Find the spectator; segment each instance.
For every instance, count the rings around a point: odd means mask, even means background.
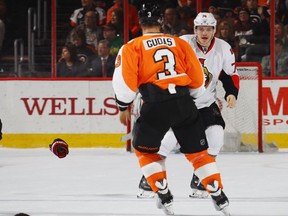
[[[242,6],[242,1],[240,0],[232,0],[234,1],[228,0],[212,0],[210,4],[210,6],[212,6],[217,9],[217,11],[221,17],[222,18],[230,18],[234,16],[234,9],[235,9]]]
[[[186,29],[189,28],[187,24],[179,19],[179,15],[176,9],[176,8],[169,7],[164,10],[164,19],[163,23],[162,28],[165,34],[175,35],[178,36],[181,29],[186,28]]]
[[[288,41],[287,32],[285,32],[284,25],[282,23],[278,22],[276,23],[275,24],[275,32],[274,30],[275,39],[280,39],[283,43],[283,47],[285,52],[288,52]]]
[[[106,11],[113,5],[113,1],[111,0],[110,1],[104,0],[95,0],[95,6],[98,7],[102,8]],[[106,23],[106,20],[105,21]]]
[[[87,44],[86,40],[86,36],[84,30],[79,27],[76,27],[72,30],[71,35],[71,42],[75,45],[77,53],[79,60],[83,62],[85,64],[89,65],[90,63],[91,58],[96,54],[96,50],[95,50],[94,46]]]
[[[288,53],[284,51],[283,42],[282,40],[278,39],[276,39],[275,42],[275,60],[276,76],[288,76],[288,69],[287,71],[288,65]],[[261,66],[262,65],[263,76],[270,76],[271,72],[271,59],[270,55],[267,55],[262,58]]]
[[[4,0],[0,0],[0,19],[5,19],[6,17],[7,8],[6,1]]]
[[[288,25],[288,12],[287,14],[288,8],[288,0],[285,0],[285,9],[286,13],[284,13],[285,15],[283,19],[283,23],[285,23],[285,25]]]
[[[260,23],[261,22],[261,18],[259,13],[258,12],[258,0],[244,0],[246,1],[244,7],[247,7],[248,11],[249,9],[250,19],[253,23],[256,22]]]
[[[197,0],[178,0],[178,4],[180,7],[187,6],[188,6],[195,9],[197,8]],[[212,0],[204,0],[206,1],[202,1],[202,11],[206,11],[210,5],[211,1]]]
[[[187,0],[178,0],[178,4],[180,7],[187,6]],[[194,5],[195,9],[196,7],[196,1],[193,1]]]
[[[160,8],[164,9],[165,10],[166,8],[170,8],[171,7],[175,8],[180,5],[178,5],[178,0],[161,0],[163,1],[158,1],[159,3]]]
[[[86,40],[87,44],[91,45],[97,50],[98,41],[102,39],[103,39],[103,34],[102,29],[99,25],[98,19],[98,13],[96,13],[93,11],[87,11],[84,18],[84,24],[79,25],[79,28],[83,29],[85,33],[86,37]]]
[[[98,56],[94,59],[92,61],[91,65],[92,71],[91,76],[94,77],[112,77],[114,72],[115,66],[115,56],[111,55],[110,52],[110,48],[109,41],[107,40],[100,40],[98,46]]]
[[[197,14],[195,8],[194,9],[188,6],[184,6],[180,7],[177,7],[177,11],[179,15],[181,21],[186,23],[191,30],[194,28],[194,24],[193,22]]]
[[[82,7],[78,9],[74,10],[74,11],[70,18],[70,24],[72,27],[76,27],[76,26],[84,23],[84,17],[86,13],[88,10],[92,10],[96,12],[94,13],[97,13],[99,17],[99,24],[101,25],[105,23],[106,17],[106,11],[100,7],[95,7],[94,2],[94,0],[81,0]]]
[[[185,27],[185,26],[181,29],[180,30],[178,34],[179,37],[183,35],[190,34],[194,33],[193,32],[189,27]]]
[[[111,15],[111,19],[110,23],[111,23],[116,26],[117,30],[117,34],[120,34],[118,35],[124,38],[124,15],[123,10],[122,8],[118,8],[114,10]],[[130,29],[129,30],[129,38],[132,39],[132,33]]]
[[[128,14],[129,24],[129,28],[132,34],[133,39],[141,34],[141,30],[140,30],[138,14],[136,7],[130,4],[128,6],[129,16]],[[123,11],[123,1],[125,0],[114,0],[114,5],[108,9],[107,13],[107,17],[106,22],[107,23],[111,22],[112,17],[112,13],[115,9],[122,8]]]
[[[217,31],[215,36],[218,38],[225,40],[232,48],[234,52],[234,53],[238,53],[234,51],[236,51],[235,38],[235,34],[233,28],[227,20],[222,20],[217,26]]]
[[[179,0],[160,0],[162,1],[157,0],[155,1],[154,2],[158,4],[159,7],[163,10],[169,7],[173,7],[175,8],[179,6],[178,1]],[[131,0],[130,3],[131,1],[133,5],[136,6],[137,9],[140,10],[142,9],[143,3],[148,2],[153,2],[153,0],[145,0],[147,1],[141,0]],[[196,0],[191,0],[194,1]]]
[[[212,6],[208,8],[208,12],[213,14],[213,15],[217,22],[217,27],[216,27],[217,29],[220,22],[222,19],[220,15],[218,12],[219,11]],[[225,20],[231,22],[229,23],[234,23],[235,19],[232,17],[226,17],[222,18],[225,19]]]
[[[270,30],[265,29],[261,23],[253,23],[250,19],[249,12],[247,8],[240,8],[238,18],[236,21],[235,26],[235,37],[236,45],[238,52],[238,56],[237,61],[254,61],[261,62],[262,57],[269,54],[269,33],[266,32]]]
[[[267,11],[268,8],[264,6],[263,7],[263,2],[260,6],[258,3],[260,1],[256,0],[245,0],[244,7],[246,7],[248,9],[250,16],[250,20],[254,23],[262,23],[263,26],[264,24],[266,29],[268,28],[269,30],[269,22],[270,16],[268,12]]]
[[[208,12],[213,14],[213,15],[217,22],[217,30],[218,28],[218,27],[222,19],[227,21],[228,23],[229,21],[229,24],[233,25],[235,21],[235,19],[234,15],[233,15],[229,13],[229,16],[224,16],[224,18],[222,13],[221,15],[218,11],[218,9],[213,6],[211,6],[208,8]]]
[[[104,39],[108,40],[110,44],[110,54],[116,56],[119,50],[124,43],[123,37],[117,35],[117,28],[114,24],[110,23],[109,23],[103,26],[103,35]]]
[[[261,6],[269,7],[269,6],[270,2],[269,4],[270,0],[258,0],[258,5]]]
[[[5,24],[4,20],[6,15],[6,11],[7,9],[6,4],[4,0],[1,0],[0,3],[0,55],[2,50],[3,41],[5,37]]]
[[[275,14],[276,12],[275,16],[277,21],[281,22],[285,25],[287,25],[288,23],[288,1],[286,0],[278,0],[277,2],[276,0],[275,11],[276,9]]]
[[[67,44],[63,46],[62,51],[61,57],[58,63],[57,64],[57,77],[84,77],[89,76],[89,74],[86,65],[78,59],[76,47],[71,43],[67,43]]]
[[[0,18],[0,55],[2,50],[3,41],[5,37],[5,24]]]

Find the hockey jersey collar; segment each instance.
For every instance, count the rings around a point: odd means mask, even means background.
[[[214,39],[212,39],[210,44],[207,50],[204,50],[202,46],[197,42],[197,39],[196,41],[198,48],[205,54],[207,54],[213,47],[215,43],[215,37],[212,38]]]
[[[164,33],[158,32],[153,32],[149,33],[149,32],[142,35],[144,36],[151,35],[155,36],[153,35],[164,35]]]

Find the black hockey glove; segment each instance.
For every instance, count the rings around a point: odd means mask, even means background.
[[[62,158],[66,157],[66,156],[69,152],[68,144],[63,140],[59,138],[58,138],[54,140],[52,144],[49,145],[50,151],[54,153],[57,157]]]

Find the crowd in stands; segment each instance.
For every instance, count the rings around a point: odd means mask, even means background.
[[[237,62],[257,62],[262,63],[264,76],[270,76],[271,65],[270,64],[270,14],[269,1],[253,0],[211,0],[201,4],[204,11],[212,12],[217,21],[217,31],[216,36],[228,42],[231,46],[236,56]],[[104,76],[111,77],[113,74],[113,64],[110,63],[115,59],[118,51],[124,42],[124,17],[123,0],[105,1],[81,0],[82,8],[76,9],[70,18],[71,26],[81,32],[86,35],[86,40],[79,43],[71,38],[71,32],[66,41],[76,45],[79,58],[87,67],[87,71],[77,75],[76,76],[103,77]],[[163,24],[162,29],[164,33],[179,36],[193,33],[193,21],[197,14],[196,8],[197,4],[196,0],[166,0],[160,2],[163,13]],[[288,1],[279,0],[276,9],[275,39],[276,71],[276,76],[288,76],[288,70],[284,70],[288,65],[288,36],[287,32],[288,20]],[[141,35],[137,12],[141,7],[141,0],[131,0],[128,6],[129,14],[129,40]],[[106,56],[105,59],[109,59],[109,70],[105,69],[107,63],[103,67],[103,52]],[[75,76],[71,70],[71,74],[67,73],[66,67],[66,73],[57,73],[62,76]],[[87,50],[94,49],[94,52],[87,52]],[[59,64],[64,64],[60,60]]]
[[[124,43],[124,29],[123,25],[124,21],[123,0],[118,0],[114,1],[114,4],[109,5],[107,1],[81,0],[82,7],[74,10],[70,18],[70,25],[72,29],[67,36],[66,43],[63,47],[61,56],[57,64],[57,77],[113,77],[115,59],[119,50]],[[129,4],[129,35],[130,39],[140,36],[141,35],[137,11],[139,10],[132,4]],[[76,51],[77,58],[75,59],[75,53]]]
[[[5,35],[5,20],[7,7],[6,6],[6,2],[4,0],[0,0],[0,54],[1,54],[3,43],[3,42]]]
[[[115,58],[124,41],[124,0],[78,0],[81,4],[81,8],[75,8],[67,19],[71,29],[67,29],[66,44],[62,44],[62,54],[58,52],[59,58],[57,69],[57,76],[62,77],[99,77],[104,76],[111,77],[113,74],[111,67],[111,60]],[[202,11],[207,11],[212,13],[217,21],[217,29],[216,36],[228,42],[231,46],[238,62],[258,62],[262,64],[264,76],[270,76],[270,9],[269,0],[208,0],[202,2]],[[162,29],[164,33],[179,36],[193,33],[193,21],[197,14],[197,0],[163,0],[159,2],[163,11],[163,22]],[[276,60],[276,76],[288,76],[288,58],[288,0],[277,0],[275,7],[276,18],[275,23],[275,54],[277,58],[281,55],[281,60]],[[129,40],[141,35],[137,11],[141,8],[143,0],[130,0],[128,5],[129,15]],[[5,0],[0,0],[0,55],[2,42],[5,35]],[[83,64],[85,69],[80,70],[76,73],[74,67],[74,63],[76,68],[83,68],[78,64]],[[103,67],[103,58],[108,60]],[[76,52],[78,59],[74,59],[74,52]],[[105,67],[108,61],[109,69]]]

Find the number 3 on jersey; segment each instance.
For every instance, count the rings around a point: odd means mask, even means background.
[[[175,57],[173,53],[173,52],[166,48],[162,49],[158,49],[154,54],[154,61],[157,62],[164,61],[164,71],[162,71],[157,73],[157,76],[159,80],[172,77],[175,76],[177,76],[177,72],[175,70]],[[166,61],[165,59],[166,56]]]

